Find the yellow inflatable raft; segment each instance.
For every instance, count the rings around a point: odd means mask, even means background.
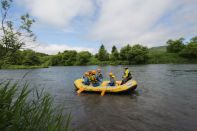
[[[84,91],[91,92],[101,92],[102,97],[105,93],[106,92],[112,92],[116,93],[121,92],[127,92],[133,90],[135,90],[137,87],[137,81],[133,80],[130,80],[126,83],[122,85],[120,85],[121,81],[116,81],[116,86],[108,86],[109,81],[103,81],[101,85],[96,87],[94,87],[90,85],[89,86],[84,84],[83,83],[83,79],[78,79],[74,81],[74,83],[78,91],[76,92],[79,94]]]

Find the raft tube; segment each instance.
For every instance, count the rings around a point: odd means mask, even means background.
[[[99,86],[93,87],[95,86],[89,85],[87,85],[83,84],[83,79],[78,79],[74,81],[74,84],[78,91],[77,92],[79,95],[82,91],[91,92],[101,92],[102,97],[105,93],[106,92],[114,92],[112,93],[126,92],[134,90],[137,88],[137,81],[133,80],[130,80],[126,83],[122,85],[120,85],[121,81],[116,81],[116,86],[108,86],[109,81],[103,81],[101,85]]]

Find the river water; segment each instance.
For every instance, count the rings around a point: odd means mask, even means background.
[[[83,93],[77,96],[73,82],[76,79],[82,76],[83,72],[93,69],[95,69],[99,66],[78,66],[56,67],[52,67],[43,69],[23,70],[0,70],[0,81],[9,80],[18,81],[25,75],[22,81],[28,81],[33,86],[40,88],[44,88],[45,91],[50,93],[54,97],[55,104],[64,106],[66,112],[71,112],[72,118],[72,126],[75,130],[84,131],[167,131],[197,131],[197,65],[183,65],[166,64],[162,65],[137,65],[129,66],[134,79],[138,81],[138,87],[134,93],[122,95],[107,94],[101,98],[100,94],[93,94]],[[108,72],[113,71],[117,78],[121,78],[123,67],[121,66],[104,66],[99,68],[101,68],[106,79],[108,79]]]

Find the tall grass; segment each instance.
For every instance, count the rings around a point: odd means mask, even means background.
[[[21,88],[23,89],[17,87],[19,87],[18,83],[10,84],[12,83],[9,82],[5,83],[1,83],[0,86],[0,131],[65,131],[69,130],[70,120],[70,113],[66,118],[63,114],[63,108],[60,108],[54,107],[52,97],[48,94],[44,93],[43,91],[39,92],[38,90],[29,90],[28,88],[28,84],[23,84],[25,85]]]

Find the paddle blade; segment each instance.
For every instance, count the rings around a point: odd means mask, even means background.
[[[104,89],[101,93],[101,96],[104,96],[105,92],[105,91]]]
[[[83,89],[85,88],[80,88],[77,92],[78,95],[85,90]]]

